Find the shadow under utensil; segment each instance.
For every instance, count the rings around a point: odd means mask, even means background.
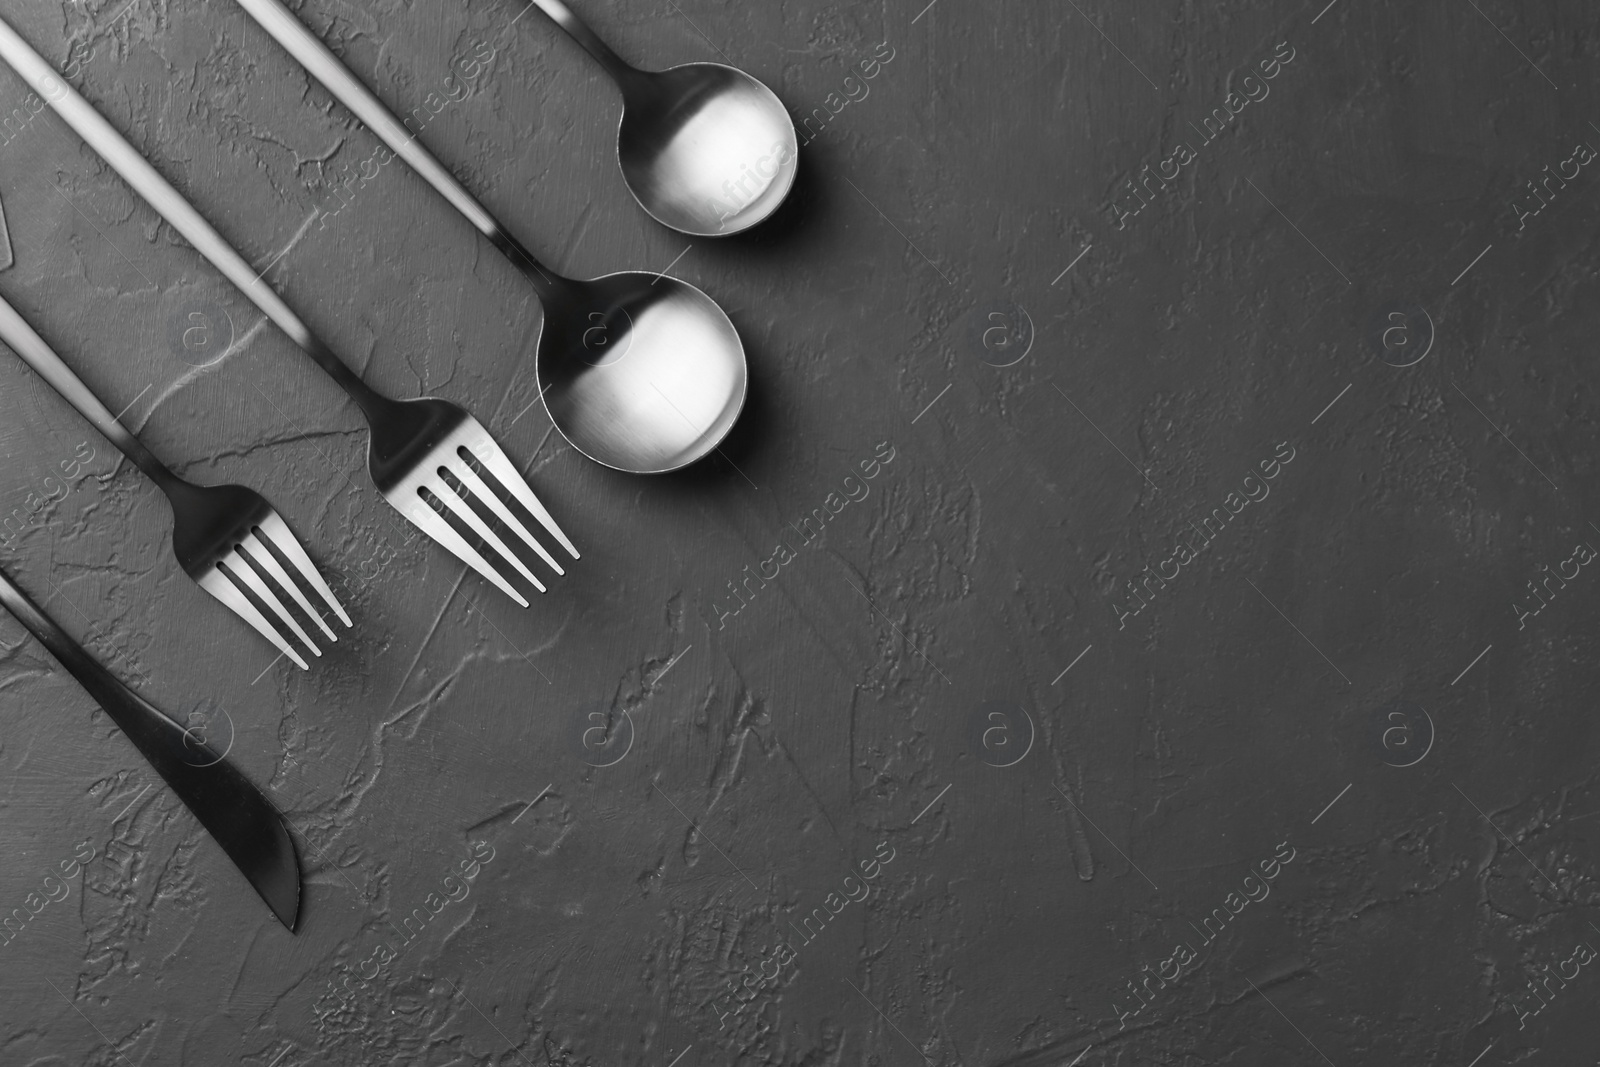
[[[6,270],[14,265],[14,255],[8,227],[3,208],[3,204],[0,204],[0,271]]]
[[[798,151],[795,180],[788,195],[771,216],[749,229],[729,236],[709,239],[698,244],[698,248],[713,252],[720,246],[748,252],[770,252],[792,257],[794,239],[830,206],[831,202],[818,179],[819,173],[826,173],[825,169],[820,169],[816,160],[816,149],[803,144]]]

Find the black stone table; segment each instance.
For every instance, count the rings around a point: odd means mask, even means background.
[[[17,360],[0,354],[0,561],[98,655],[160,706],[204,729],[289,817],[306,871],[300,932],[288,934],[105,717],[10,619],[0,630],[0,1063],[15,1064],[709,1067],[735,1064],[968,1066],[1590,1063],[1596,1055],[1600,779],[1595,770],[1597,287],[1598,20],[1583,0],[1449,2],[759,4],[712,0],[578,4],[624,56],[651,66],[724,58],[772,84],[801,128],[801,179],[779,217],[743,238],[694,242],[655,225],[630,199],[614,161],[618,97],[578,48],[518,2],[308,0],[296,9],[540,255],[570,275],[668,268],[727,307],[751,356],[751,403],[722,452],[672,477],[623,477],[582,459],[549,425],[529,361],[539,311],[517,273],[230,3],[11,3],[5,16],[202,208],[334,348],[388,393],[456,399],[492,428],[585,554],[526,611],[409,530],[366,480],[360,414],[9,73],[0,77],[0,190],[15,256],[0,289],[180,474],[253,484],[277,504],[336,583],[357,626],[308,673],[298,671],[178,572],[165,502]]]

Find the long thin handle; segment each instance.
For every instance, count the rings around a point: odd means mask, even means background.
[[[0,339],[45,380],[104,436],[152,479],[164,487],[176,480],[174,475],[133,435],[4,298],[0,296]]]
[[[531,0],[535,5],[603,65],[622,89],[637,78],[638,71],[623,60],[602,40],[561,0]]]
[[[185,741],[185,728],[130,690],[95,659],[21,590],[7,574],[0,570],[0,602],[77,680],[170,784],[181,785],[179,779],[193,776]]]
[[[420,142],[372,91],[306,26],[278,0],[237,0],[238,4],[396,154],[402,158],[531,279],[542,299],[550,295],[551,279],[534,258]]]
[[[106,685],[121,687],[91,656],[32,601],[4,572],[0,570],[0,603],[24,625],[32,635],[88,689],[98,698]]]
[[[144,199],[186,239],[363,406],[375,395],[322,343],[276,293],[174,187],[153,168],[89,103],[55,74],[50,65],[0,17],[0,56],[35,89]]]
[[[0,570],[0,601],[91,695],[214,838],[282,922],[293,932],[298,917],[301,869],[281,817],[257,788],[203,740],[120,682],[39,608],[4,572]]]
[[[165,766],[175,757],[182,763],[183,728],[157,709],[142,700],[117,679],[22,591],[7,574],[0,570],[0,602],[72,675],[165,776]]]

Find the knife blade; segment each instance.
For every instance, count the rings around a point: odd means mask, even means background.
[[[127,687],[98,663],[0,570],[0,603],[30,631],[95,699],[240,870],[280,922],[293,934],[297,922],[301,891],[300,864],[282,816],[257,787],[205,741]]]

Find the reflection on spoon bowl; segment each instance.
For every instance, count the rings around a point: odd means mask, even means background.
[[[726,236],[750,228],[769,216],[791,190],[797,169],[798,147],[794,126],[782,103],[765,84],[736,68],[712,63],[694,63],[659,72],[633,72],[624,85],[624,111],[619,130],[618,155],[629,188],[644,209],[663,224],[693,236]]]
[[[564,281],[563,315],[547,315],[538,346],[537,371],[547,410],[556,426],[580,452],[601,464],[630,473],[660,473],[684,467],[711,452],[728,432],[742,410],[747,388],[747,370],[742,344],[726,314],[698,288],[667,276],[627,271],[586,282]]]

